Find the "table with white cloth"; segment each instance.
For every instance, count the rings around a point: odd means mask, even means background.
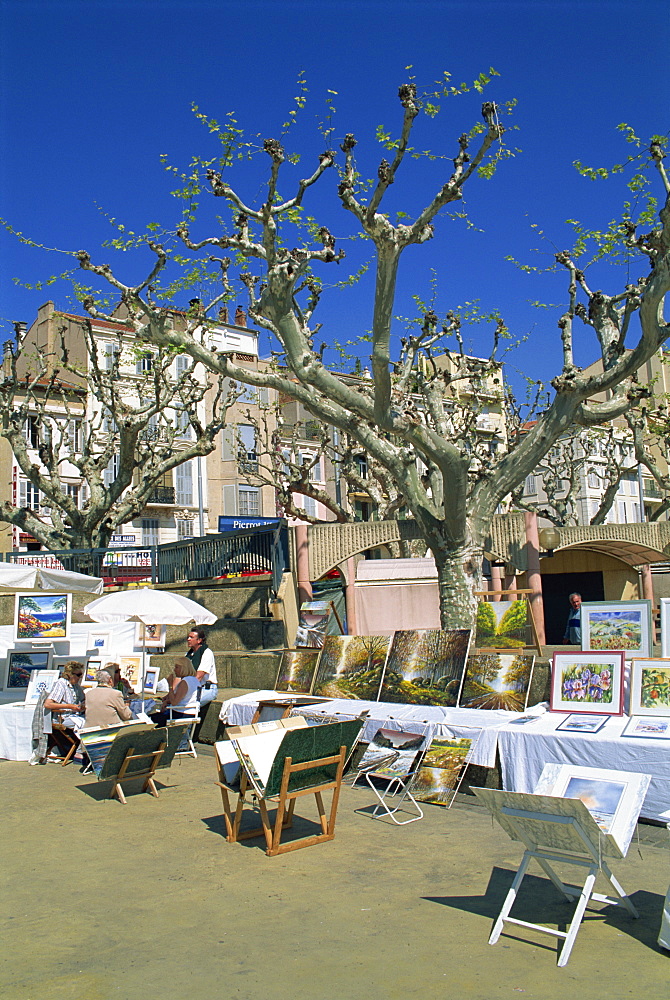
[[[32,752],[32,721],[36,705],[22,702],[0,705],[0,758],[15,761],[28,761]]]
[[[533,792],[545,763],[563,763],[589,767],[649,773],[652,778],[641,812],[644,818],[659,819],[662,812],[670,807],[670,740],[632,738],[620,736],[628,721],[628,717],[610,717],[603,728],[596,733],[587,734],[555,729],[567,716],[561,713],[548,713],[524,726],[514,725],[504,726],[497,731],[498,745],[501,763],[503,788],[510,791]]]
[[[352,719],[368,711],[361,739],[366,742],[370,741],[379,728],[400,729],[404,731],[424,735],[427,743],[433,738],[471,738],[474,743],[470,763],[493,768],[496,762],[497,734],[499,727],[518,717],[518,713],[500,710],[462,709],[438,706],[342,699],[334,699],[296,708],[295,713],[308,712],[312,715],[337,716],[344,719]],[[290,697],[290,693],[264,690],[230,699],[223,703],[219,717],[226,725],[244,725],[249,724],[260,701]]]

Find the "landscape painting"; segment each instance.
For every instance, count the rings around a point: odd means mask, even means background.
[[[623,650],[627,658],[637,655],[649,657],[651,636],[651,609],[649,600],[626,602],[602,602],[582,603],[581,608],[582,650]]]
[[[320,650],[304,648],[300,649],[285,649],[282,654],[274,690],[282,692],[287,691],[301,693],[309,693],[313,681]]]
[[[623,715],[623,687],[624,653],[589,651],[580,653],[554,652],[551,679],[550,707],[552,711],[583,712],[600,715]]]
[[[670,717],[666,716],[644,716],[640,717],[634,716],[630,718],[621,736],[637,737],[642,738],[665,739],[670,739]]]
[[[410,784],[410,792],[417,800],[447,806],[451,804],[465,767],[472,743],[472,739],[433,739]]]
[[[13,650],[8,653],[7,677],[6,688],[11,689],[28,689],[32,674],[36,671],[49,670],[51,655],[51,650],[39,651],[27,651]]]
[[[397,778],[407,776],[426,738],[423,734],[410,733],[392,729],[380,728],[373,737],[361,759],[358,766],[359,773],[365,771],[380,775],[387,778]]]
[[[379,700],[386,702],[451,706],[457,705],[464,674],[472,631],[468,629],[443,630],[437,629],[395,631],[389,652]]]
[[[324,640],[311,693],[324,697],[369,700],[377,700],[384,670],[389,641],[388,636],[358,636],[326,635]]]
[[[527,646],[528,604],[525,598],[513,601],[482,601],[478,603],[476,625],[476,648],[492,648],[496,649],[517,648]]]
[[[16,641],[47,641],[69,638],[71,611],[71,595],[51,593],[18,593],[15,598],[15,611],[14,636]]]
[[[568,780],[563,793],[563,797],[580,799],[586,806],[603,832],[608,833],[612,826],[623,794],[626,788],[626,783],[622,782],[589,778],[580,776],[572,776]]]
[[[631,665],[630,692],[630,715],[670,715],[670,659],[633,659]]]
[[[533,655],[517,653],[476,652],[469,657],[464,683],[459,702],[460,708],[499,709],[514,711],[522,711],[526,708],[535,658]]]

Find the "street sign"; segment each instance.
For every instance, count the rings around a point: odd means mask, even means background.
[[[279,518],[232,516],[219,516],[218,528],[219,532],[229,532],[257,527],[279,527],[281,522]]]

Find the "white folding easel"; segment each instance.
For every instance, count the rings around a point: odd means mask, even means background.
[[[606,862],[604,856],[622,859],[625,855],[613,837],[602,832],[585,805],[580,800],[479,788],[471,788],[477,797],[484,803],[511,838],[525,844],[526,851],[491,933],[488,944],[494,945],[498,940],[506,923],[535,930],[565,940],[558,956],[558,967],[566,966],[586,908],[591,900],[624,906],[632,917],[638,917],[638,913]],[[578,901],[567,932],[561,931],[509,916],[529,865],[534,858],[561,893],[570,901]],[[576,866],[587,873],[582,888],[564,884],[552,866],[555,862]],[[595,880],[599,874],[607,881],[618,897],[614,898],[593,891]]]

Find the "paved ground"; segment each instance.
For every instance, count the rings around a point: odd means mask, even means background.
[[[638,997],[655,1000],[668,997],[669,957],[655,945],[670,869],[666,830],[641,825],[641,841],[615,869],[642,914],[636,922],[615,908],[603,908],[586,919],[567,968],[557,969],[552,939],[520,932],[488,947],[490,928],[522,853],[472,800],[462,795],[450,811],[429,805],[424,821],[400,828],[369,819],[370,790],[344,788],[335,841],[274,858],[266,857],[259,841],[226,844],[210,747],[197,760],[183,759],[162,776],[160,798],[131,793],[126,806],[104,798],[107,787],[69,766],[0,762],[3,846],[0,874],[4,900],[1,919],[0,996],[17,1000],[89,1000],[202,997],[248,1000],[341,1000],[370,997],[475,1000],[522,997],[549,1000]],[[523,905],[527,919],[558,923],[568,910],[545,877],[532,876]],[[313,798],[300,814],[312,817]]]

